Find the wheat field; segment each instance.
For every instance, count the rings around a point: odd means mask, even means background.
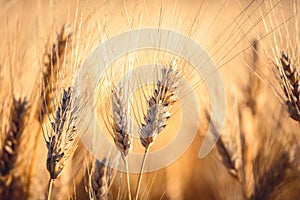
[[[168,199],[172,200],[191,199],[247,199],[251,200],[270,199],[300,199],[300,136],[299,132],[300,114],[300,19],[300,3],[296,0],[182,0],[140,1],[136,0],[110,1],[78,1],[35,0],[31,1],[1,0],[0,5],[0,99],[0,199],[80,199]],[[181,41],[171,37],[164,40],[164,34],[159,39],[160,45],[170,42],[181,55],[163,49],[147,48],[130,51],[129,46],[141,38],[155,39],[141,33],[127,40],[113,44],[114,36],[136,30],[145,30],[153,27],[159,34],[161,30],[179,33],[200,46],[204,52],[197,58],[201,64],[198,69],[185,54],[191,46],[175,46]],[[205,156],[201,156],[201,147],[206,141],[208,133],[215,143]],[[111,52],[117,52],[120,48],[129,50],[117,57],[105,68]],[[224,93],[212,93],[210,88],[222,88]],[[98,51],[101,44],[109,44],[106,51]],[[219,82],[212,79],[217,73],[221,78]],[[213,120],[223,118],[220,125]],[[212,62],[216,68],[209,68]]]

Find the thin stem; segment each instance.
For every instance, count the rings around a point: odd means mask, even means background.
[[[149,150],[149,146],[146,148],[145,149],[144,155],[143,157],[142,164],[140,170],[139,176],[138,178],[138,182],[136,190],[136,195],[135,200],[138,200],[138,197],[141,183],[142,177],[142,176],[144,169],[146,159],[146,155],[147,155]]]
[[[129,200],[133,199],[131,197],[130,181],[129,177],[128,162],[126,157],[124,160],[125,161],[126,169],[127,184],[128,192],[128,196]]]
[[[50,178],[48,187],[48,191],[47,200],[50,200],[51,193],[54,179],[52,179]]]

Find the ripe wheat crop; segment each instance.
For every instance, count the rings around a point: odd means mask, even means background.
[[[2,39],[0,47],[0,199],[140,199],[254,199],[300,199],[300,148],[299,144],[300,102],[300,3],[296,0],[268,0],[170,1],[133,1],[60,1],[38,2],[0,1],[0,22]],[[164,29],[170,32],[166,35],[159,35],[158,46],[150,35],[139,35],[114,42],[114,36],[136,30],[143,30],[150,27],[162,34]],[[217,139],[208,155],[200,159],[199,153],[201,146],[207,138]],[[139,48],[138,42],[145,38],[152,42],[153,48]],[[201,47],[202,52],[194,52],[193,45],[181,45],[182,41],[192,41]],[[111,54],[125,49],[129,50],[110,61]],[[221,77],[221,81],[210,81],[216,73]],[[222,118],[221,113],[225,114],[223,122],[219,124],[213,119]],[[225,97],[217,90],[210,90],[222,86]],[[173,32],[186,36],[181,38],[172,37]],[[171,51],[162,48],[171,41]],[[197,65],[192,62],[197,53]],[[92,53],[101,51],[100,55]]]

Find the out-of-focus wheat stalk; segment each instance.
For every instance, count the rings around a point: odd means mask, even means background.
[[[295,151],[299,151],[298,145],[294,145],[284,136],[280,135],[276,137],[269,135],[264,135],[261,141],[257,156],[253,161],[253,173],[255,181],[254,189],[253,193],[249,199],[273,199],[277,195],[273,196],[277,189],[279,191],[283,187],[285,181],[289,182],[288,177],[289,177],[290,169],[297,168],[297,162],[298,162],[295,158]],[[293,175],[296,180],[297,177]]]
[[[241,185],[243,189],[243,194],[245,198],[246,196],[245,184],[244,163],[243,152],[244,145],[243,136],[240,132],[240,131],[239,127],[233,127],[233,124],[225,129],[226,131],[230,131],[230,133],[224,132],[221,135],[218,140],[216,144],[216,147],[222,159],[222,162],[228,170],[229,172]],[[212,124],[212,128],[213,132],[216,136],[219,135],[216,131],[216,130],[213,123]],[[237,117],[232,116],[230,120],[234,120],[236,124]],[[207,111],[206,114],[208,121],[210,121],[210,117]],[[233,122],[228,122],[231,123]],[[237,130],[235,129],[238,128]]]
[[[258,96],[260,92],[261,86],[260,88],[261,82],[255,75],[256,74],[250,74],[249,81],[249,83],[245,91],[246,98],[245,99],[246,106],[251,109],[252,115],[254,118],[256,114],[257,116],[258,108],[258,101],[257,103]],[[258,49],[259,45],[259,41],[256,39],[255,38],[252,42],[252,51],[253,55],[251,61],[252,59],[251,65],[251,69],[253,69],[253,71],[257,71],[259,67],[259,51]]]
[[[124,85],[120,86],[115,86],[112,91],[112,104],[113,116],[112,114],[113,122],[113,132],[112,136],[114,140],[115,144],[117,148],[120,152],[124,161],[126,169],[127,182],[128,194],[128,198],[131,199],[131,194],[129,174],[128,163],[127,158],[126,156],[131,152],[133,147],[132,144],[132,134],[130,133],[131,129],[130,124],[130,111],[128,99],[128,90],[129,88]]]
[[[259,57],[260,51],[260,45],[259,40],[253,39],[251,42],[252,47],[251,51],[250,62],[251,69],[253,70],[253,74],[249,74],[249,78],[248,83],[246,87],[243,91],[244,98],[242,103],[239,106],[238,112],[239,114],[239,120],[241,124],[239,132],[241,144],[242,152],[242,167],[243,175],[242,184],[245,196],[246,197],[250,196],[253,189],[253,182],[252,163],[253,157],[255,153],[256,145],[255,135],[257,131],[259,111],[261,110],[260,105],[261,107],[260,100],[262,87],[261,86],[261,79],[257,75],[262,68],[261,63],[261,58]]]
[[[64,58],[67,45],[71,37],[71,33],[67,30],[65,26],[63,26],[60,32],[57,36],[56,43],[52,44],[51,48],[45,52],[44,57],[44,61],[42,71],[42,83],[40,101],[40,106],[37,110],[37,115],[38,119],[43,121],[46,114],[52,113],[54,109],[53,102],[54,94],[56,89],[57,75],[59,71],[60,65]]]
[[[96,159],[94,159],[92,167],[91,172],[89,175],[88,188],[89,194],[89,198],[92,200],[107,200],[109,195],[109,187],[111,183],[112,179],[112,168],[109,167],[106,159],[103,159],[101,162]]]
[[[148,100],[147,112],[144,116],[144,122],[141,127],[140,134],[140,139],[141,143],[145,148],[144,154],[138,179],[136,190],[136,195],[135,199],[138,199],[142,176],[146,158],[150,147],[154,142],[159,133],[166,127],[167,121],[171,115],[170,111],[173,104],[178,100],[177,96],[178,88],[180,85],[181,76],[177,69],[177,64],[174,59],[170,67],[163,67],[161,70],[162,75],[161,80],[158,80],[153,96]]]
[[[23,189],[21,183],[19,188],[13,187],[15,176],[12,170],[17,166],[15,166],[18,153],[18,148],[21,142],[22,138],[23,131],[25,126],[25,120],[27,113],[28,104],[26,98],[17,100],[14,97],[11,109],[11,117],[10,127],[6,135],[1,153],[0,164],[0,193],[1,199],[10,199],[13,195],[11,192],[16,189],[18,193],[22,194]],[[19,198],[23,195],[21,195],[17,198]]]
[[[68,90],[64,90],[61,102],[57,109],[52,122],[51,123],[51,128],[50,133],[43,131],[43,135],[46,142],[47,147],[48,151],[47,160],[47,169],[50,175],[48,197],[50,200],[51,191],[53,182],[61,173],[67,163],[72,157],[77,147],[78,140],[78,136],[75,123],[77,108],[73,103],[71,99],[72,89],[68,87]]]

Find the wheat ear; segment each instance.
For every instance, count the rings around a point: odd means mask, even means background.
[[[235,149],[234,149],[231,143],[233,141],[231,141],[227,143],[224,141],[222,137],[220,137],[217,142],[217,148],[219,152],[222,157],[224,165],[227,167],[231,175],[235,177],[241,184],[243,180],[243,177],[241,171],[240,159],[236,157],[236,154],[234,150],[237,150]]]
[[[253,173],[255,181],[253,194],[251,195],[250,199],[256,200],[263,199],[273,199],[272,195],[281,189],[282,185],[285,181],[288,181],[290,170],[296,168],[297,162],[294,157],[294,153],[299,151],[298,147],[287,142],[286,135],[284,136],[279,136],[275,137],[269,136],[265,136],[264,141],[261,145],[259,149],[258,153],[256,157],[253,161]]]
[[[46,165],[50,175],[48,197],[50,200],[51,191],[53,182],[61,173],[64,167],[73,155],[77,147],[78,140],[78,136],[75,124],[77,108],[73,106],[71,99],[72,90],[69,87],[68,90],[64,90],[60,106],[58,106],[55,114],[54,119],[51,123],[52,131],[51,129],[50,133],[43,131],[43,135],[46,142],[46,145],[48,150],[47,161]]]
[[[51,45],[50,48],[46,48],[44,55],[44,57],[41,75],[41,80],[37,80],[38,85],[42,89],[38,90],[40,94],[33,93],[31,98],[33,99],[29,102],[35,102],[36,106],[34,112],[34,118],[41,122],[41,125],[45,120],[47,114],[53,113],[54,108],[53,104],[54,92],[56,89],[55,84],[57,79],[57,75],[59,71],[60,65],[64,57],[66,49],[68,42],[71,37],[71,33],[67,31],[65,26],[63,26],[60,31],[57,35],[56,42]],[[34,139],[34,144],[33,151],[31,159],[27,181],[29,183],[31,183],[31,180],[33,172],[34,164],[36,160],[38,148],[37,150],[40,134],[40,129],[38,129],[37,133]],[[28,184],[27,192],[28,191],[30,184]]]
[[[132,150],[132,136],[130,132],[130,114],[129,105],[127,101],[127,95],[122,87],[117,87],[117,86],[113,88],[112,95],[113,123],[114,141],[118,149],[122,154],[122,155],[126,157]]]
[[[127,155],[132,151],[132,135],[130,132],[130,111],[129,107],[127,91],[129,89],[124,86],[116,86],[112,91],[112,104],[113,116],[112,114],[113,120],[113,136],[115,144],[118,150],[120,151],[125,164],[126,170],[127,183],[128,193],[128,198],[131,200],[131,194],[129,174]]]
[[[11,112],[11,118],[10,127],[5,138],[0,160],[0,186],[3,190],[0,194],[1,199],[8,199],[13,196],[8,192],[12,190],[10,188],[14,180],[14,176],[11,172],[15,166],[17,157],[17,153],[22,137],[23,132],[25,125],[24,126],[28,105],[27,107],[27,102],[26,98],[17,100],[14,97]],[[20,188],[16,187],[19,188],[17,192],[22,193]],[[16,188],[13,189],[16,190]]]
[[[280,59],[280,63],[276,65],[278,72],[279,72],[281,85],[284,91],[284,93],[286,97],[286,105],[288,106],[288,110],[291,118],[299,122],[300,124],[300,78],[298,70],[296,66],[293,66],[293,63],[291,57],[287,54],[283,52],[281,55]]]
[[[142,176],[146,159],[146,155],[147,155],[150,147],[154,142],[158,134],[165,128],[167,124],[167,120],[171,117],[170,110],[172,106],[177,100],[177,90],[180,85],[180,79],[181,77],[178,71],[176,71],[177,67],[175,60],[170,67],[163,67],[161,70],[162,75],[161,80],[158,80],[153,96],[148,100],[148,104],[147,113],[144,117],[144,124],[142,124],[140,132],[140,140],[142,144],[145,148],[145,150],[140,171],[136,191],[136,199],[138,199]]]
[[[111,183],[112,177],[112,168],[109,167],[106,159],[103,159],[101,162],[96,159],[95,158],[93,164],[92,168],[91,173],[89,176],[89,198],[92,200],[107,200],[108,198],[108,190]]]
[[[246,197],[245,189],[244,186],[245,182],[244,173],[243,152],[239,153],[240,149],[244,148],[244,143],[243,141],[244,139],[242,134],[238,135],[241,137],[236,138],[232,137],[231,133],[227,134],[222,134],[217,141],[216,146],[217,149],[222,159],[222,162],[228,170],[230,174],[231,175],[240,183],[243,188],[244,197]],[[216,129],[214,123],[211,123],[212,127],[212,133],[216,136],[221,134],[218,134]],[[208,112],[206,112],[206,116],[209,122],[211,119]],[[233,130],[231,126],[231,131]]]
[[[282,153],[276,162],[260,177],[256,181],[254,189],[254,194],[249,198],[252,199],[268,199],[271,193],[275,190],[276,186],[280,184],[283,180],[286,174],[286,170],[289,166],[290,165],[289,161],[290,161],[289,157],[287,153]]]

